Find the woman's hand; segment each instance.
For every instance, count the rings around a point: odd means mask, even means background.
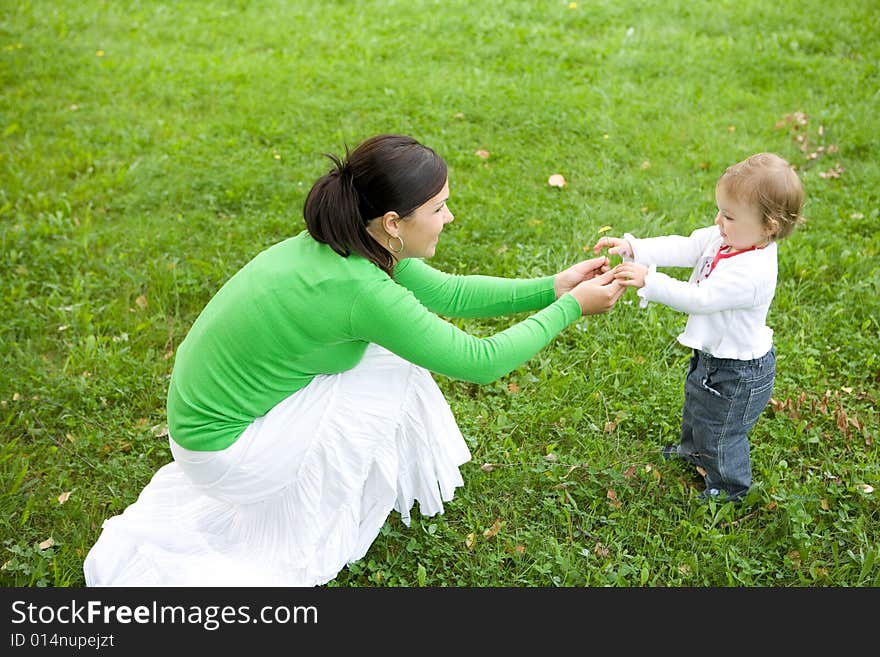
[[[608,253],[619,255],[625,258],[633,258],[633,252],[631,244],[626,239],[607,236],[599,239],[593,248],[594,252],[598,255],[602,248],[608,248]]]
[[[606,271],[576,285],[570,292],[579,303],[583,315],[588,315],[604,313],[611,309],[626,289],[622,283],[615,279],[614,271]]]
[[[609,260],[605,256],[579,262],[557,274],[554,283],[555,293],[557,299],[584,281],[590,280],[598,275],[609,271]]]
[[[616,266],[610,273],[614,274],[615,279],[625,286],[630,286],[638,288],[642,288],[645,284],[645,279],[649,271],[648,267],[632,262],[625,262]]]

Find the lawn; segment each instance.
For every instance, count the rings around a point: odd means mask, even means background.
[[[462,0],[116,2],[37,0],[4,4],[0,22],[0,437],[0,586],[84,586],[82,563],[104,520],[132,503],[158,467],[170,461],[164,403],[175,350],[205,303],[236,270],[265,247],[302,230],[304,195],[335,154],[377,132],[410,133],[448,160],[454,223],[445,230],[432,265],[451,273],[525,277],[553,273],[584,257],[600,235],[688,233],[714,219],[714,183],[725,167],[757,151],[774,151],[794,164],[806,188],[806,224],[780,244],[779,284],[770,314],[780,370],[773,399],[751,435],[755,486],[742,506],[696,503],[699,483],[693,470],[661,458],[662,445],[676,441],[688,353],[676,340],[686,317],[656,304],[640,310],[632,290],[606,315],[584,318],[523,366],[495,383],[479,386],[437,376],[474,456],[462,469],[465,484],[439,517],[414,517],[409,529],[392,513],[369,552],[327,586],[544,586],[859,587],[880,585],[880,474],[878,403],[880,395],[880,230],[880,13],[875,2],[676,0],[643,4],[632,0],[475,2]],[[454,321],[476,335],[488,335],[520,318]],[[565,177],[563,188],[547,184],[554,173]]]

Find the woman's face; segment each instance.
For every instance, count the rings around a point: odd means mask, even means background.
[[[398,260],[410,257],[419,258],[429,258],[433,256],[438,242],[440,233],[445,225],[453,221],[454,217],[447,205],[449,194],[448,178],[439,193],[417,208],[409,215],[398,222],[399,234],[405,244],[402,252],[395,255]],[[396,245],[397,240],[391,239],[392,245]]]

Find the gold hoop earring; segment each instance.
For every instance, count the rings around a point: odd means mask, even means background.
[[[389,250],[393,253],[398,254],[402,252],[404,248],[404,243],[403,239],[399,236],[390,236],[387,240],[387,246]],[[394,237],[399,241],[399,249],[394,249],[391,245],[391,241]]]

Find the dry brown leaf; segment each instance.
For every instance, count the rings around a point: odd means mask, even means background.
[[[828,502],[824,497],[820,501],[820,507],[824,510],[826,511],[830,509],[830,506]]]
[[[616,500],[617,498],[617,494],[615,490],[613,489],[608,489],[606,493],[606,497],[611,500]]]
[[[156,425],[151,428],[152,435],[159,438],[168,437],[169,433],[167,425]]]
[[[501,522],[500,518],[496,518],[496,519],[492,526],[483,531],[483,536],[489,538],[493,537],[497,535],[501,528]]]
[[[636,469],[634,465],[632,465],[624,471],[623,475],[626,479],[632,477],[635,473]]]
[[[646,160],[641,163],[640,168],[640,169],[645,170],[651,167],[650,161]]]
[[[487,150],[483,149],[477,149],[474,154],[478,156],[478,157],[485,160],[489,158],[490,154]]]
[[[608,557],[610,553],[609,549],[605,546],[600,543],[596,543],[593,549],[593,553],[598,557],[603,559]]]
[[[566,186],[566,181],[563,175],[559,174],[552,174],[548,180],[548,184],[555,187],[562,188]]]
[[[613,432],[616,427],[616,422],[612,421],[607,421],[604,426],[604,431],[605,433],[609,433]]]
[[[826,179],[831,178],[839,178],[844,171],[844,169],[840,163],[836,163],[834,167],[827,171],[819,173],[819,176]]]
[[[140,308],[144,309],[148,307],[148,303],[146,295],[139,295],[135,300],[136,305]]]
[[[525,551],[525,546],[521,544],[517,544],[516,546],[515,544],[514,550],[519,554],[523,554]]]
[[[836,410],[836,425],[842,432],[846,433],[848,420],[847,416],[845,412],[839,403]]]
[[[465,544],[468,549],[472,549],[475,542],[475,533],[472,532],[467,535],[465,540]]]
[[[63,492],[57,497],[59,504],[64,504],[69,498],[72,492],[68,491],[67,492]]]
[[[41,551],[49,548],[55,545],[54,538],[50,537],[42,542],[38,546]]]
[[[697,471],[701,476],[706,477],[707,473],[705,469],[700,466],[696,466]]]
[[[520,391],[520,387],[514,382],[510,382],[507,387],[509,392],[514,393],[516,393]]]
[[[486,472],[490,472],[494,470],[495,469],[495,465],[490,463],[485,463],[479,468],[483,471]]]
[[[864,493],[868,494],[873,493],[874,489],[871,485],[867,484],[859,484],[855,487],[859,489]]]

